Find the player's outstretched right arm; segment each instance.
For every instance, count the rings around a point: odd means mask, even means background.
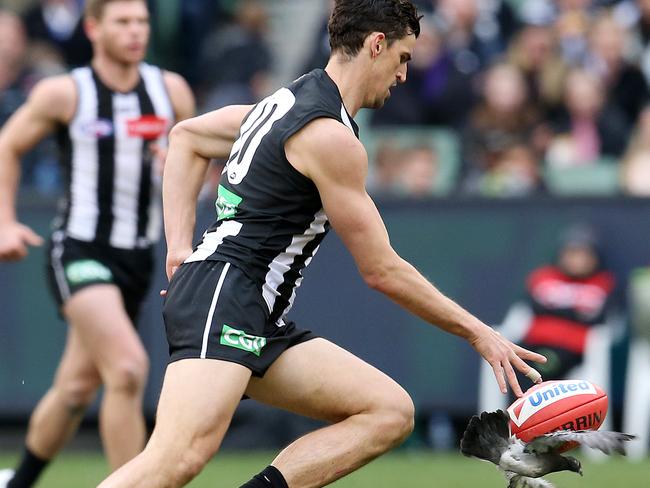
[[[182,121],[173,128],[170,134],[170,142],[163,175],[163,205],[167,255],[166,270],[169,279],[176,269],[192,252],[192,240],[195,224],[196,202],[210,159],[224,159],[228,157],[242,122],[252,106],[229,106],[200,116]]]
[[[27,245],[40,245],[43,240],[28,227],[18,222],[15,209],[15,200],[20,178],[20,160],[23,154],[32,148],[47,135],[55,130],[57,124],[66,122],[73,114],[75,102],[75,89],[73,80],[68,76],[60,76],[43,80],[34,87],[28,99],[7,122],[0,133],[0,261],[12,261],[24,258],[27,254]]]
[[[429,323],[467,340],[491,365],[501,390],[506,392],[506,383],[510,383],[514,394],[521,396],[522,392],[514,371],[515,367],[524,374],[535,372],[523,360],[546,361],[543,356],[516,346],[443,294],[410,264],[400,257],[392,248],[383,222],[374,204],[366,191],[367,157],[363,146],[345,126],[331,119],[317,119],[306,126],[289,140],[285,146],[286,156],[295,168],[313,181],[317,187],[328,219],[351,253],[361,274],[368,285],[386,295],[398,304]]]

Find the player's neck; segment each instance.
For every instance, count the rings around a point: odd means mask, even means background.
[[[91,62],[93,68],[103,83],[112,90],[120,92],[128,92],[133,90],[139,82],[140,76],[137,63],[120,63],[100,53],[96,53]]]
[[[354,68],[353,61],[342,60],[336,56],[332,56],[329,61],[325,69],[327,73],[337,86],[341,95],[346,109],[350,116],[354,117],[363,105],[364,98],[365,82],[363,70]]]

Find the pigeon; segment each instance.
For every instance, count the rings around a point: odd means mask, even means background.
[[[461,440],[460,447],[462,454],[492,462],[505,475],[509,488],[554,488],[554,485],[541,477],[549,473],[566,470],[578,473],[582,476],[582,468],[580,462],[574,457],[561,455],[558,450],[568,442],[578,443],[610,454],[614,453],[625,454],[624,443],[635,438],[633,435],[608,431],[589,431],[581,430],[575,431],[561,430],[539,436],[529,442],[525,442],[510,434],[508,414],[500,410],[493,412],[483,412],[478,416],[472,416]]]

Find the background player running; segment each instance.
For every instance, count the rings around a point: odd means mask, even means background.
[[[149,37],[149,17],[145,0],[87,0],[85,26],[95,52],[91,64],[63,76],[46,79],[35,86],[27,102],[9,120],[0,134],[0,261],[14,261],[26,257],[28,245],[41,245],[41,238],[17,220],[14,202],[18,187],[21,156],[48,134],[57,133],[66,183],[64,205],[51,238],[48,271],[53,292],[69,325],[65,349],[52,386],[31,415],[26,441],[26,449],[16,471],[6,470],[0,473],[0,486],[7,482],[10,488],[31,486],[47,463],[56,455],[77,428],[86,407],[92,402],[100,385],[105,387],[99,416],[101,437],[110,466],[115,469],[140,452],[145,443],[145,426],[142,410],[142,398],[148,371],[148,358],[134,327],[138,310],[146,292],[152,272],[152,245],[157,240],[161,224],[159,198],[160,167],[150,147],[153,142],[163,146],[172,122],[194,115],[194,99],[186,83],[180,76],[143,63]]]

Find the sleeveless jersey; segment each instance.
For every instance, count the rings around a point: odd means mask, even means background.
[[[165,86],[161,70],[156,67],[143,63],[139,66],[140,80],[133,90],[125,93],[113,91],[106,87],[91,67],[78,68],[70,72],[77,86],[77,109],[71,122],[59,130],[58,141],[67,191],[61,205],[57,227],[70,237],[79,240],[124,249],[147,248],[157,240],[161,232],[160,169],[155,167],[149,143],[156,142],[165,146],[167,134],[174,120],[173,108]]]
[[[334,119],[345,125],[358,137],[358,127],[346,111],[338,88],[324,70],[318,69],[307,74],[258,103],[245,118],[220,181],[216,203],[217,220],[206,232],[194,252],[186,261],[216,260],[229,262],[241,269],[257,284],[268,307],[270,320],[280,326],[295,297],[295,292],[302,280],[302,272],[314,256],[329,227],[318,191],[314,183],[295,169],[287,160],[284,149],[285,142],[313,119],[325,117]]]

